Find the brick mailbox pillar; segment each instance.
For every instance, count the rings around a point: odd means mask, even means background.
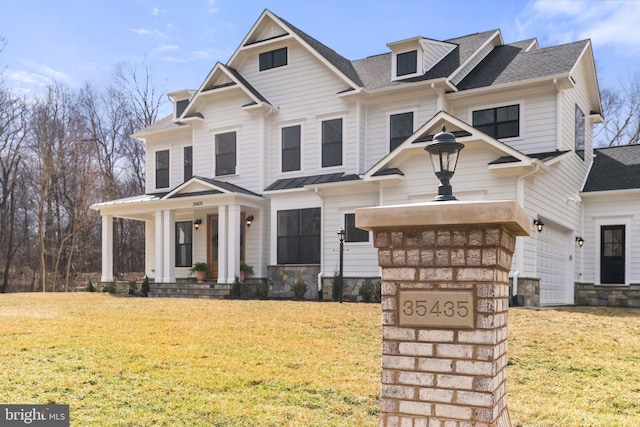
[[[508,278],[516,237],[529,235],[530,221],[515,201],[471,202],[438,202],[422,204],[358,209],[356,213],[356,227],[372,230],[382,272],[382,358],[380,427],[450,427],[511,426],[507,405],[506,389]]]

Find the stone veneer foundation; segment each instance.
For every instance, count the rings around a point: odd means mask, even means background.
[[[508,301],[509,297],[509,273],[516,235],[528,235],[530,222],[517,203],[509,201],[472,203],[450,202],[360,209],[356,211],[356,227],[372,230],[382,272],[382,341],[381,408],[379,427],[468,427],[511,426],[507,405],[506,386]],[[471,302],[471,328],[442,324],[436,327],[401,324],[401,301],[410,294],[417,295],[434,308],[429,298],[439,295],[450,295],[455,292],[467,295]]]

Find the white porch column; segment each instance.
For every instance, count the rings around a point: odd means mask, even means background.
[[[163,243],[164,248],[163,269],[163,283],[171,283],[175,282],[175,212],[170,210],[164,210]]]
[[[218,207],[218,283],[225,284],[233,283],[233,279],[229,282],[228,275],[227,261],[228,255],[227,244],[228,236],[228,222],[227,205]]]
[[[163,217],[163,211],[156,211],[155,214],[155,268],[154,279],[156,283],[161,283],[164,279],[163,268],[164,252],[163,235],[164,237],[163,228],[164,224]]]
[[[227,274],[232,283],[235,279],[235,275],[239,275],[240,259],[240,219],[241,210],[240,205],[229,205],[228,222],[228,248],[227,252],[228,262],[228,269]]]
[[[102,215],[102,263],[101,282],[109,282],[113,280],[113,215]]]

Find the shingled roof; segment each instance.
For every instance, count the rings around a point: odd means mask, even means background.
[[[640,188],[640,145],[628,145],[624,146],[604,148],[594,150],[595,158],[590,172],[584,187],[583,192],[591,192],[617,190],[636,189]]]

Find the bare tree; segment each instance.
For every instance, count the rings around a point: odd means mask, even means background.
[[[625,81],[616,89],[605,88],[601,92],[601,97],[605,121],[596,128],[594,139],[597,146],[614,146],[640,143],[640,73],[635,73],[632,77]]]

